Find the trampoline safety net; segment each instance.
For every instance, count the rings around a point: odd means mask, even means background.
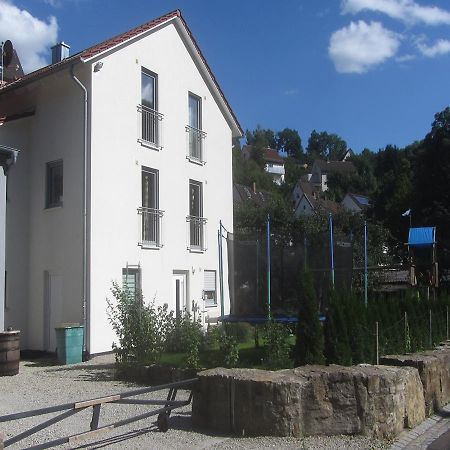
[[[272,235],[270,239],[270,263],[271,309],[273,314],[296,314],[298,310],[298,282],[302,272],[306,269],[312,273],[317,294],[322,308],[326,305],[329,292],[331,288],[331,257],[329,235],[327,232],[305,237],[295,242],[291,240],[286,242]],[[267,289],[268,283],[267,240],[266,233],[245,234],[235,234],[229,233],[227,238],[231,310],[231,314],[238,315],[262,315],[267,313]],[[351,289],[352,276],[353,246],[350,242],[335,241],[333,246],[334,252],[334,262],[335,284],[337,288]]]

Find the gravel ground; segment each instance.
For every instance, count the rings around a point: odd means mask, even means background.
[[[240,438],[200,433],[191,429],[191,405],[174,411],[170,419],[170,430],[166,433],[159,432],[154,424],[155,416],[98,435],[94,440],[80,442],[76,445],[64,445],[59,448],[88,448],[92,449],[107,448],[124,450],[129,449],[259,449],[265,448],[322,450],[341,449],[351,450],[386,449],[390,443],[359,436],[311,437],[302,439],[265,437],[255,438]],[[44,360],[22,361],[19,374],[13,377],[0,377],[0,415],[110,395],[137,388],[135,384],[114,380],[112,357],[108,355],[94,358],[89,362],[78,365],[56,366]],[[61,437],[88,430],[93,409],[89,408],[8,448],[15,449],[24,448]],[[138,405],[117,405],[112,404],[102,407],[100,426],[149,411],[149,407]],[[0,431],[9,438],[53,416],[61,414],[59,413],[24,419],[0,424]],[[141,398],[163,399],[166,392],[146,394]],[[187,398],[187,392],[180,392],[177,399]]]

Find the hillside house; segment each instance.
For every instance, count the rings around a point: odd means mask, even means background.
[[[91,354],[110,351],[114,336],[105,312],[113,279],[132,290],[140,287],[147,302],[166,303],[176,314],[197,304],[204,320],[214,321],[222,313],[218,291],[218,262],[217,231],[220,219],[228,231],[233,231],[232,139],[242,136],[242,129],[180,12],[175,11],[71,56],[65,44],[56,45],[52,64],[0,87],[0,117],[16,118],[0,126],[0,143],[22,151],[9,176],[6,233],[6,264],[7,280],[4,324],[22,330],[22,349],[55,351],[54,327],[61,322],[77,322],[85,325],[85,348]],[[229,312],[229,293],[225,281],[224,311]],[[225,254],[224,279],[228,278]]]
[[[341,203],[344,208],[348,211],[355,213],[362,213],[366,211],[370,206],[369,199],[366,195],[347,193]]]
[[[275,184],[280,185],[284,183],[285,173],[284,158],[280,156],[276,149],[266,148],[263,153],[264,169],[272,178]],[[242,150],[244,158],[249,159],[251,158],[252,149],[252,145],[245,145]]]
[[[351,175],[357,173],[356,169],[353,163],[349,161],[335,161],[315,160],[312,167],[310,181],[314,186],[324,192],[328,189],[328,178],[330,174],[335,173],[339,173],[345,175]]]

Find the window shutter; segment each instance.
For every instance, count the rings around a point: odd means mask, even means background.
[[[215,291],[216,289],[216,271],[205,270],[204,273],[204,290],[207,291]]]

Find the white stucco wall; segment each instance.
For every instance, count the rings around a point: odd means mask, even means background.
[[[101,58],[103,68],[93,73],[93,63],[77,64],[75,71],[89,90],[91,123],[89,133],[90,165],[89,218],[89,334],[88,349],[91,353],[110,351],[114,336],[107,318],[106,301],[113,280],[121,282],[123,268],[128,264],[141,266],[143,293],[147,301],[155,300],[157,304],[168,303],[173,310],[172,276],[174,271],[184,271],[188,278],[188,306],[194,300],[198,302],[204,317],[217,318],[220,314],[217,233],[220,219],[229,231],[233,232],[232,199],[232,131],[173,24],[169,25],[147,37]],[[22,348],[54,350],[45,346],[44,314],[45,274],[57,277],[62,282],[61,298],[53,312],[51,330],[60,322],[83,322],[82,301],[83,95],[67,69],[1,98],[0,113],[35,108],[35,116],[5,124],[0,129],[1,143],[22,149],[18,162],[11,172],[8,194],[6,263],[8,274],[5,324],[22,329]],[[137,208],[141,206],[141,166],[159,170],[160,209],[165,211],[162,224],[164,246],[158,250],[139,248]],[[158,74],[159,92],[159,111],[164,114],[163,129],[164,150],[158,151],[139,145],[137,105],[141,102],[141,66]],[[189,213],[188,190],[190,178],[203,183],[203,214],[207,219],[207,250],[203,253],[192,253],[187,250],[187,230],[186,217]],[[202,167],[186,160],[187,141],[185,127],[188,123],[188,91],[202,97],[202,128],[207,134],[207,163]],[[45,180],[46,162],[62,159],[64,166],[64,206],[45,210]],[[202,298],[204,270],[217,270],[217,307],[204,308]],[[227,253],[224,240],[224,269],[225,313],[229,312]]]
[[[44,302],[46,293],[44,289],[44,273],[62,277],[63,290],[62,297],[54,307],[49,331],[54,337],[54,326],[61,322],[82,322],[82,283],[82,230],[82,98],[78,89],[67,71],[47,78],[45,82],[37,83],[2,98],[2,105],[8,112],[18,108],[35,108],[34,116],[4,124],[0,132],[3,142],[21,150],[17,163],[10,171],[8,184],[6,262],[7,278],[7,293],[6,324],[22,330],[21,343],[23,349],[55,350],[44,346]],[[46,173],[46,162],[63,159],[63,207],[45,209]]]
[[[90,343],[91,354],[110,350],[113,337],[105,312],[112,281],[120,281],[126,264],[141,265],[143,293],[147,301],[155,300],[156,304],[168,303],[170,309],[174,309],[172,283],[173,271],[187,271],[189,306],[193,299],[202,306],[204,270],[217,270],[217,296],[219,296],[217,233],[220,219],[229,231],[233,230],[232,215],[231,130],[174,26],[170,25],[137,42],[100,59],[103,63],[102,69],[92,75],[92,106],[91,157],[92,165],[91,212],[91,299],[90,316],[92,324]],[[143,249],[137,245],[139,240],[137,208],[141,206],[141,166],[159,170],[159,207],[163,210],[162,229],[164,246],[160,249]],[[158,109],[163,115],[163,150],[157,151],[138,144],[138,123],[137,106],[141,100],[141,70],[142,66],[158,75]],[[186,217],[189,213],[188,190],[190,178],[203,183],[203,214],[207,219],[207,250],[202,254],[187,251],[187,230]],[[188,123],[188,91],[202,97],[202,128],[207,134],[207,162],[203,167],[186,160],[187,141],[185,127]],[[229,299],[227,285],[227,263],[224,259],[225,312],[229,312]],[[205,308],[204,316],[220,317],[220,299],[216,308]],[[223,250],[226,257],[226,242]]]

